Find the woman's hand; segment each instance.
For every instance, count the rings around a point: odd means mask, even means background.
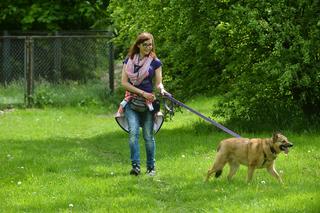
[[[153,102],[155,99],[155,95],[153,93],[149,93],[144,91],[142,93],[142,97],[146,98],[148,101]]]
[[[161,90],[160,91],[161,95],[169,94],[168,93],[163,87],[159,89]]]

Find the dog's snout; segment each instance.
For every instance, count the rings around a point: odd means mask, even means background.
[[[293,147],[293,144],[289,142],[287,143],[287,147]]]

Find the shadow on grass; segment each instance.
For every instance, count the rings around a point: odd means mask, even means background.
[[[38,141],[34,140],[11,141],[3,144],[3,151],[13,156],[6,158],[8,167],[13,162],[16,166],[30,165],[40,172],[48,172],[55,173],[73,168],[77,171],[86,171],[90,175],[100,175],[102,174],[94,174],[94,171],[90,174],[90,167],[98,166],[105,167],[109,167],[113,165],[120,165],[125,167],[125,175],[130,167],[128,136],[125,132],[120,130],[89,138],[52,138]],[[156,136],[157,160],[181,158],[183,156],[192,156],[196,158],[199,156],[206,159],[209,166],[212,162],[217,145],[221,140],[230,137],[230,136],[220,130],[214,129],[206,124],[201,124],[200,126],[185,128],[167,129],[163,128]],[[142,163],[145,159],[144,141],[140,137],[140,147]],[[304,148],[314,145],[311,143],[303,143]],[[310,135],[303,138],[305,141],[314,136]],[[264,133],[265,137],[271,137],[268,134]]]
[[[5,160],[10,164],[11,163],[18,165],[31,165],[41,172],[45,171],[55,173],[75,166],[75,168],[93,165],[99,165],[103,166],[115,164],[119,164],[130,165],[128,139],[128,135],[120,130],[89,138],[51,138],[43,140],[12,140],[1,143],[3,147],[2,151],[8,155]],[[211,146],[208,151],[212,151],[212,146],[214,149],[214,143],[210,145],[209,138],[214,137],[209,135],[200,136],[194,134],[188,130],[179,129],[173,130],[162,130],[156,137],[157,151],[171,158],[186,153],[190,153],[197,148],[202,147],[205,151],[207,146]],[[145,159],[144,142],[140,137],[141,158]],[[223,137],[220,133],[218,137]]]

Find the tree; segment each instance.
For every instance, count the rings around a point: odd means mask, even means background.
[[[171,86],[170,90],[177,96],[187,97],[191,94],[218,93],[224,94],[221,100],[221,107],[214,112],[234,120],[264,122],[274,123],[280,126],[290,125],[290,119],[300,120],[306,116],[319,121],[319,113],[320,101],[319,97],[320,83],[319,41],[320,37],[318,15],[320,11],[319,0],[300,0],[296,1],[280,0],[247,0],[243,1],[229,0],[212,1],[208,0],[195,1],[187,0],[152,0],[146,1],[121,0],[112,1],[109,8],[111,12],[115,27],[119,34],[117,40],[119,44],[128,45],[135,36],[142,31],[149,31],[155,35],[159,54],[164,63],[165,81],[169,82]]]
[[[0,1],[0,8],[1,13],[0,18],[0,27],[4,30],[21,30],[28,31],[33,30],[42,31],[46,30],[49,31],[72,30],[86,30],[93,28],[107,27],[110,23],[106,9],[108,7],[109,1],[95,0],[88,1],[78,0],[67,1],[59,0],[55,1],[45,0],[18,0],[14,1]]]

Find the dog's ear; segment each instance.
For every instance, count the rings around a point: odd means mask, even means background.
[[[274,132],[273,135],[272,140],[273,138],[273,142],[276,142],[278,138],[281,133],[278,131],[276,132]]]

